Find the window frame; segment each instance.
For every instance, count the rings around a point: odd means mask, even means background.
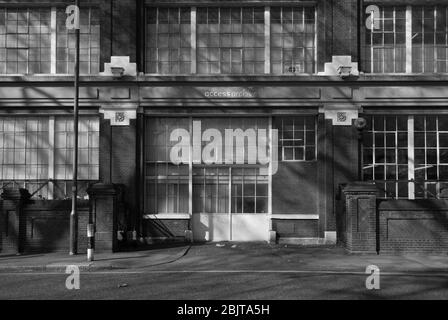
[[[264,25],[265,23],[264,46],[265,50],[264,57],[264,72],[249,75],[258,76],[281,76],[316,75],[318,71],[319,48],[322,45],[319,38],[319,33],[321,29],[318,25],[318,17],[321,11],[319,3],[315,2],[311,3],[289,3],[272,5],[274,7],[295,7],[304,9],[310,7],[314,9],[314,36],[313,40],[314,44],[313,69],[312,73],[299,72],[283,73],[272,73],[271,39],[272,37],[271,26],[271,3],[267,4],[259,3],[238,5],[227,3],[221,5],[199,4],[181,4],[174,6],[177,8],[190,8],[191,16],[191,57],[191,72],[174,74],[152,73],[148,72],[149,68],[147,64],[149,60],[147,48],[148,10],[167,7],[174,7],[162,4],[145,3],[144,8],[145,12],[144,17],[144,21],[145,25],[144,30],[144,52],[142,60],[144,66],[143,68],[146,75],[168,76],[179,75],[187,76],[190,75],[206,75],[227,76],[246,75],[243,68],[243,73],[199,73],[197,67],[198,63],[197,30],[198,25],[197,20],[197,11],[198,7],[238,8],[251,7],[264,8]]]
[[[318,146],[317,142],[318,138],[318,117],[314,115],[300,115],[302,116],[286,117],[278,116],[273,118],[276,122],[281,120],[282,124],[281,128],[276,127],[273,129],[277,129],[279,134],[278,139],[278,147],[281,152],[279,152],[279,162],[292,163],[296,162],[305,163],[317,162],[318,152]],[[282,143],[286,141],[294,143],[302,139],[295,139],[295,133],[299,130],[295,130],[295,123],[293,123],[293,130],[294,134],[292,139],[285,139],[283,134],[287,130],[284,130],[284,119],[291,119],[295,120],[296,119],[302,118],[304,123],[303,130],[299,131],[304,133],[303,138],[303,146],[284,146]],[[314,132],[314,145],[307,145],[307,132]],[[313,147],[314,149],[313,159],[309,160],[307,158],[307,146]],[[293,159],[285,159],[285,149],[293,149]],[[303,159],[296,159],[296,148],[303,148]],[[309,130],[307,124],[307,119],[314,118],[314,130]]]
[[[49,115],[29,116],[25,117],[13,114],[0,116],[1,128],[0,134],[3,138],[5,134],[3,127],[5,119],[14,120],[14,129],[18,118],[25,122],[25,139],[23,142],[23,149],[25,153],[24,165],[26,171],[29,166],[26,156],[32,148],[27,148],[34,145],[32,141],[28,139],[27,132],[28,121],[42,121],[46,123],[47,130],[43,131],[47,135],[46,140],[39,140],[46,146],[42,150],[47,154],[43,157],[48,159],[45,163],[47,173],[45,177],[36,177],[27,179],[26,174],[24,179],[15,176],[2,179],[0,184],[2,187],[13,186],[23,188],[28,188],[31,193],[35,192],[40,198],[45,198],[51,200],[58,198],[58,193],[65,197],[70,193],[69,185],[71,180],[71,176],[60,179],[56,176],[57,172],[58,158],[64,160],[60,162],[70,171],[72,159],[58,155],[58,150],[70,150],[66,147],[58,148],[57,133],[56,129],[59,121],[72,122],[73,120],[67,115],[60,114],[56,115]],[[87,165],[97,167],[94,176],[91,176],[89,171],[87,179],[80,176],[79,181],[84,183],[84,190],[90,182],[98,182],[100,177],[99,170],[99,130],[100,120],[97,115],[82,115],[80,119],[83,125],[83,119],[95,122],[95,131],[90,130],[84,131],[89,133],[96,133],[96,138],[91,140],[89,134],[87,143],[88,155]],[[4,166],[5,140],[1,139],[3,144],[0,147],[2,157],[0,157],[0,173],[3,177]],[[12,150],[16,151],[16,131],[15,128],[13,132],[14,136],[14,145]],[[16,166],[16,163],[6,164]],[[37,158],[43,156],[35,154]],[[95,163],[90,161],[95,158]],[[81,129],[80,134],[83,132]],[[16,162],[14,158],[13,162]]]
[[[4,72],[0,69],[0,76],[23,75],[33,75],[37,76],[44,75],[69,75],[73,73],[69,70],[65,73],[57,73],[58,63],[63,60],[58,60],[58,49],[62,48],[58,46],[58,37],[60,34],[58,31],[58,21],[60,12],[65,12],[65,6],[60,4],[46,3],[41,3],[38,5],[15,3],[13,4],[0,4],[0,10],[3,10],[6,17],[8,9],[25,10],[29,12],[35,9],[39,10],[48,9],[50,17],[50,24],[49,28],[50,34],[50,56],[47,58],[50,65],[50,72],[46,73],[29,73],[29,53],[27,53],[27,73],[8,73],[6,56],[4,63],[5,63]],[[101,68],[100,64],[101,58],[101,22],[99,22],[97,27],[99,32],[98,37],[98,44],[95,62],[93,62],[98,64],[98,68],[92,71],[92,47],[89,45],[88,50],[89,59],[87,60],[89,72],[82,74],[89,75],[93,75],[98,74]],[[93,11],[96,11],[98,15],[98,20],[100,17],[100,10],[99,5],[91,4],[85,7],[81,7],[81,12],[87,9],[89,14],[89,23]],[[88,33],[84,33],[81,29],[81,38],[83,34],[89,34],[89,44],[91,43],[91,39],[94,35],[91,31],[93,25],[89,24],[90,28]],[[0,49],[4,49],[6,55],[7,45],[6,39],[7,31],[7,22],[5,19],[5,47],[1,47]],[[62,34],[68,38],[72,31],[65,30]],[[70,61],[65,61],[66,64],[70,65]],[[65,19],[61,24],[65,25]],[[29,31],[25,35],[30,35]],[[37,47],[40,52],[41,47]],[[43,60],[41,56],[39,60]],[[81,58],[81,65],[83,62]]]
[[[443,162],[441,156],[442,151],[448,152],[448,142],[445,146],[441,146],[440,139],[442,134],[446,136],[446,141],[448,141],[448,130],[440,130],[440,120],[443,116],[445,120],[445,126],[448,122],[448,115],[439,113],[421,114],[394,114],[376,113],[367,115],[369,124],[368,131],[364,132],[361,163],[362,163],[362,179],[365,181],[374,181],[383,185],[394,184],[395,191],[392,198],[399,199],[425,199],[435,197],[439,197],[443,189],[448,186],[448,177],[442,179],[441,167],[448,169],[448,162]],[[376,163],[375,149],[391,149],[395,150],[395,162],[390,164],[397,166],[403,165],[408,167],[407,180],[399,179],[399,171],[395,172],[396,180],[387,179],[387,173],[384,169],[383,176],[384,179],[375,179],[373,168]],[[407,130],[398,130],[398,126],[393,130],[387,130],[386,124],[388,117],[400,117],[407,122]],[[400,196],[399,191],[399,183],[408,184],[408,189],[407,196]],[[374,121],[375,117],[384,119],[383,130],[376,130]],[[398,134],[407,132],[407,142],[406,146],[400,145]],[[407,150],[406,154],[407,164],[400,163],[399,156],[399,150]],[[387,134],[395,134],[395,142],[394,146],[388,148]],[[436,179],[428,179],[428,169],[435,168],[437,177]],[[366,163],[365,153],[367,149],[372,151],[372,163]],[[436,163],[428,163],[428,159],[430,151],[435,151]],[[384,135],[382,145],[376,147],[376,134]],[[417,152],[423,153],[424,163],[424,167],[417,167],[417,161],[421,161],[422,157],[418,157]],[[417,119],[424,120],[424,130],[417,130]],[[370,170],[372,167],[373,180],[367,180],[365,170]],[[430,119],[435,119],[435,129],[427,130]],[[425,176],[423,180],[416,177],[419,170],[424,170]],[[384,161],[377,163],[384,167],[388,165],[387,158],[387,154],[384,154]],[[391,198],[387,186],[383,192],[384,198]],[[434,147],[434,141],[431,146],[427,137],[432,135],[436,140]],[[371,141],[372,145],[366,146],[366,136]],[[432,191],[427,187],[434,184],[434,190]],[[423,145],[416,142],[418,139]],[[419,133],[420,138],[416,137]]]
[[[387,2],[383,1],[376,3],[370,1],[360,8],[360,13],[363,18],[361,24],[362,31],[360,32],[361,37],[360,41],[361,45],[361,65],[366,74],[371,74],[376,75],[381,74],[385,75],[410,74],[419,75],[444,74],[448,74],[448,5],[439,3],[426,4],[421,2],[414,5],[400,3],[395,1]],[[367,6],[377,4],[381,8],[390,8],[405,7],[405,48],[404,52],[405,58],[405,72],[374,72],[373,42],[367,43],[370,34],[373,38],[373,32],[367,29],[364,23],[369,15],[366,11]],[[433,8],[433,19],[434,29],[432,33],[434,37],[434,43],[432,44],[434,59],[433,71],[425,71],[425,61],[423,55],[421,61],[415,61],[414,50],[416,46],[414,43],[414,38],[413,14],[415,9],[422,9],[424,15],[425,8]],[[436,27],[437,23],[437,13],[440,8],[445,10],[446,15],[445,26],[445,44],[439,46],[444,46],[445,52],[445,59],[439,61],[444,64],[445,71],[440,72],[438,66],[436,57],[438,48],[437,39],[438,32]],[[424,43],[423,34],[424,32],[422,19],[422,32],[420,32],[422,39],[420,48],[424,55],[428,45]],[[394,23],[394,29],[393,34],[396,35],[395,24],[395,8],[393,21]],[[417,70],[415,64],[419,62],[421,71]],[[395,54],[397,47],[394,40],[393,50]],[[383,56],[382,69],[384,71],[385,60]],[[381,9],[382,17],[384,17],[384,10]]]

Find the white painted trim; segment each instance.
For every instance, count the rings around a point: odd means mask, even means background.
[[[110,120],[112,126],[130,126],[130,120],[133,120],[137,119],[137,105],[129,103],[124,104],[109,104],[101,106],[99,112],[104,115],[104,119]],[[117,116],[118,112],[122,118],[118,122]]]
[[[332,120],[332,124],[335,126],[351,126],[353,120],[359,118],[359,107],[355,106],[335,105],[329,105],[322,108],[319,112],[324,113],[326,120]]]
[[[406,73],[412,73],[412,6],[406,6],[406,58]],[[372,62],[373,60],[373,55],[372,57]]]
[[[57,8],[55,7],[51,7],[51,48],[50,69],[50,73],[52,74],[56,74],[57,53]]]
[[[317,214],[310,215],[304,214],[273,214],[269,217],[272,219],[287,220],[319,220],[319,215]]]
[[[296,238],[292,237],[294,238],[280,238],[278,241],[279,244],[294,245],[304,246],[325,245],[333,244],[334,243],[330,242],[323,238]]]
[[[317,74],[318,72],[318,20],[318,14],[317,5],[314,10],[315,13],[315,17],[314,24],[315,22],[314,29],[315,36],[314,41],[314,74]],[[303,10],[303,21],[305,24],[305,10]]]
[[[190,214],[182,214],[175,213],[171,214],[156,214],[150,215],[152,214],[143,215],[143,219],[146,220],[188,220],[192,217],[191,216]]]
[[[271,72],[270,68],[271,70],[270,59],[271,61],[270,52],[270,39],[271,35],[270,14],[270,7],[266,5],[264,14],[265,20],[265,74],[270,74]]]
[[[415,180],[415,163],[414,140],[414,116],[409,116],[408,121],[408,179],[411,180]],[[409,199],[414,201],[415,197],[415,183],[411,182],[409,182]]]
[[[50,115],[49,120],[49,133],[48,131],[49,138],[48,171],[48,179],[50,180],[54,180],[55,178],[55,117]],[[53,200],[54,198],[54,184],[55,183],[51,182],[48,185],[48,200]]]
[[[191,59],[190,57],[191,63],[191,73],[196,75],[197,71],[197,24],[196,26],[197,20],[197,7],[192,7],[191,10]]]
[[[228,203],[229,209],[228,207],[229,221],[229,238],[231,242],[233,239],[233,223],[232,204],[232,186],[233,174],[232,167],[229,167],[229,171],[228,198]]]
[[[272,176],[273,170],[273,160],[274,162],[273,155],[273,119],[272,115],[269,119],[269,166],[268,171],[269,169],[268,176],[268,215],[272,217],[273,209],[273,174]],[[273,230],[272,220],[270,220],[269,230]]]
[[[335,231],[330,231],[332,232],[326,231],[325,234],[325,239],[327,243],[337,244],[337,232]]]
[[[189,155],[189,214],[191,218],[193,215],[193,159],[192,154],[193,156],[193,142],[190,138]],[[189,116],[189,133],[193,132],[193,118]]]

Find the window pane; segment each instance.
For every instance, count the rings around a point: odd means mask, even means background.
[[[240,73],[251,74],[264,73],[264,68],[259,67],[264,61],[264,9],[260,11],[260,8],[245,7],[247,8],[198,8],[198,12],[202,12],[203,15],[207,15],[208,19],[198,19],[197,47],[209,49],[203,52],[198,52],[198,73],[205,73],[222,74],[231,73],[242,74]]]
[[[148,15],[146,33],[146,73],[172,74],[191,73],[190,62],[191,64],[191,29],[190,8],[147,8],[147,14]],[[201,20],[207,21],[207,11],[198,10],[198,21]],[[200,37],[200,39],[198,34],[198,41],[202,44],[197,47],[204,46],[207,42],[207,38]]]
[[[315,33],[314,8],[294,7],[271,7],[271,73],[278,74],[314,73],[315,59],[314,57],[315,45],[314,41]]]

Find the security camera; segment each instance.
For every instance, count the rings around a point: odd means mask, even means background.
[[[355,123],[355,126],[358,130],[362,130],[366,128],[367,126],[367,120],[364,118],[358,118],[357,120],[356,118],[354,125]]]

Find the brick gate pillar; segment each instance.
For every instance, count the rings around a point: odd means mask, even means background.
[[[350,252],[378,253],[377,246],[377,207],[376,203],[377,199],[377,191],[375,183],[355,182],[346,185],[343,190],[344,202],[344,211],[340,216],[342,228],[340,236],[341,241]]]
[[[99,253],[104,252],[115,252],[118,248],[118,243],[117,232],[118,226],[117,222],[119,206],[123,188],[119,185],[109,184],[100,184],[102,183],[94,185],[87,190],[90,200],[90,214],[95,225],[95,252]]]
[[[26,236],[23,231],[24,227],[23,214],[23,209],[25,204],[31,197],[30,193],[25,189],[5,189],[1,196],[3,200],[2,202],[1,215],[2,220],[1,223],[3,225],[0,230],[2,243],[1,246],[2,253],[19,254],[23,252],[24,246],[24,240]]]

